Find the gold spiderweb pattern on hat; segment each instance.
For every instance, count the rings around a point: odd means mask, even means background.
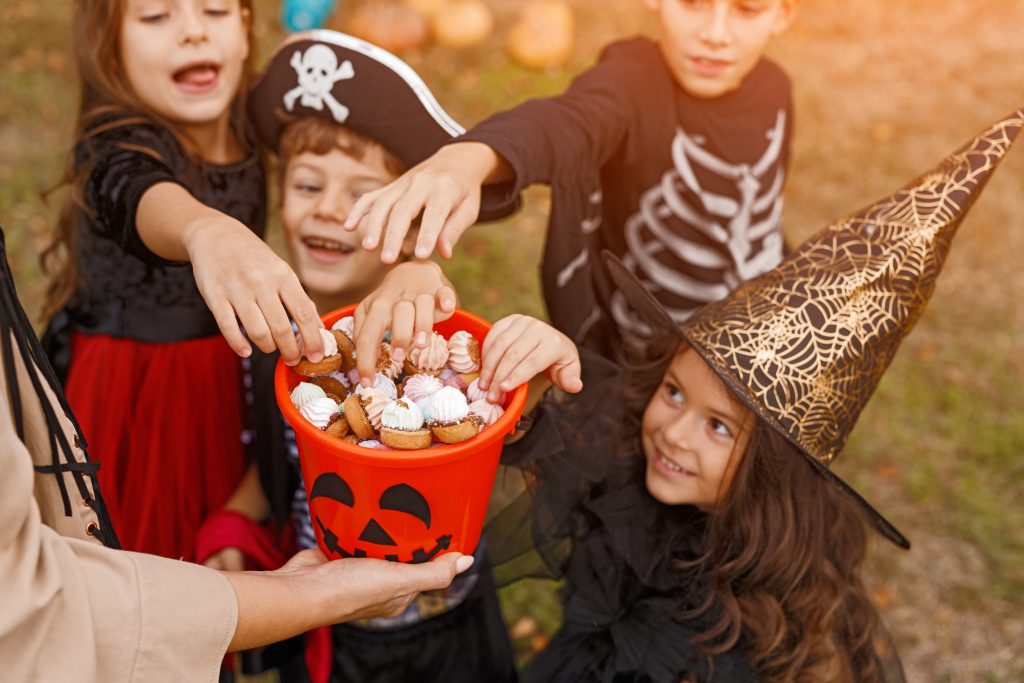
[[[931,294],[958,225],[1013,141],[1024,120],[1024,110],[996,124],[930,172],[891,196],[817,233],[773,271],[743,285],[724,300],[708,306],[681,328],[685,336],[726,382],[754,410],[815,459],[827,466],[841,449],[859,415],[893,357],[900,342],[918,320]]]

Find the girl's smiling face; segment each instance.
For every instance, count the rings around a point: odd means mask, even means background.
[[[707,510],[713,509],[729,486],[738,463],[748,445],[755,418],[731,393],[697,353],[684,344],[673,359],[645,410],[641,430],[642,447],[646,458],[646,486],[651,495],[660,502],[671,505],[688,504]]]

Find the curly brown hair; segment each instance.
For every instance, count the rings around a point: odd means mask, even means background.
[[[92,169],[88,165],[76,166],[73,150],[84,141],[119,127],[155,122],[174,132],[188,155],[201,167],[203,162],[198,147],[188,136],[145,106],[134,93],[121,67],[120,34],[125,8],[125,0],[76,0],[73,19],[72,50],[79,80],[79,105],[72,149],[60,180],[46,195],[66,186],[70,190],[62,204],[56,227],[40,254],[40,264],[49,277],[42,317],[48,319],[63,307],[80,286],[78,268],[74,257],[76,228],[79,216],[90,212],[83,199],[84,186]],[[252,76],[252,48],[245,62],[238,93],[231,106],[231,121],[243,145],[252,148],[254,136],[245,113],[245,94]],[[239,0],[239,8],[249,16],[248,43],[253,44],[253,0]],[[159,158],[157,150],[135,149]]]
[[[853,681],[874,682],[884,680],[881,660],[890,646],[887,634],[860,576],[867,549],[869,527],[859,506],[818,473],[790,441],[758,419],[726,496],[709,516],[704,555],[695,561],[678,565],[689,574],[700,573],[711,587],[703,603],[682,616],[713,623],[693,641],[709,658],[740,646],[757,669],[761,680],[769,682]],[[675,355],[683,350],[677,338],[660,337],[631,352],[627,365],[628,429],[638,435],[643,412]]]

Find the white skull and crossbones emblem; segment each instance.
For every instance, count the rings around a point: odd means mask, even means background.
[[[343,125],[349,114],[349,109],[336,100],[332,93],[335,82],[353,78],[354,70],[350,61],[346,60],[339,66],[335,52],[325,45],[317,44],[307,49],[304,54],[297,50],[293,55],[290,63],[298,77],[298,85],[286,93],[283,99],[285,107],[288,111],[293,111],[296,100],[300,98],[302,106],[322,111],[325,103],[336,122]]]

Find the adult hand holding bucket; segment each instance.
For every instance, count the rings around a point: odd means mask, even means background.
[[[505,436],[513,431],[526,403],[526,385],[519,386],[507,396],[504,414],[473,438],[460,443],[419,450],[372,450],[330,436],[305,419],[291,402],[290,392],[303,378],[281,362],[275,373],[275,392],[279,407],[295,433],[314,531],[320,548],[329,558],[370,557],[410,563],[425,562],[443,552],[456,551],[471,555],[478,542]],[[491,328],[485,320],[457,309],[449,319],[436,323],[433,329],[446,337],[465,329],[483,343]],[[347,306],[322,317],[328,328],[337,320],[353,313],[355,306]]]

